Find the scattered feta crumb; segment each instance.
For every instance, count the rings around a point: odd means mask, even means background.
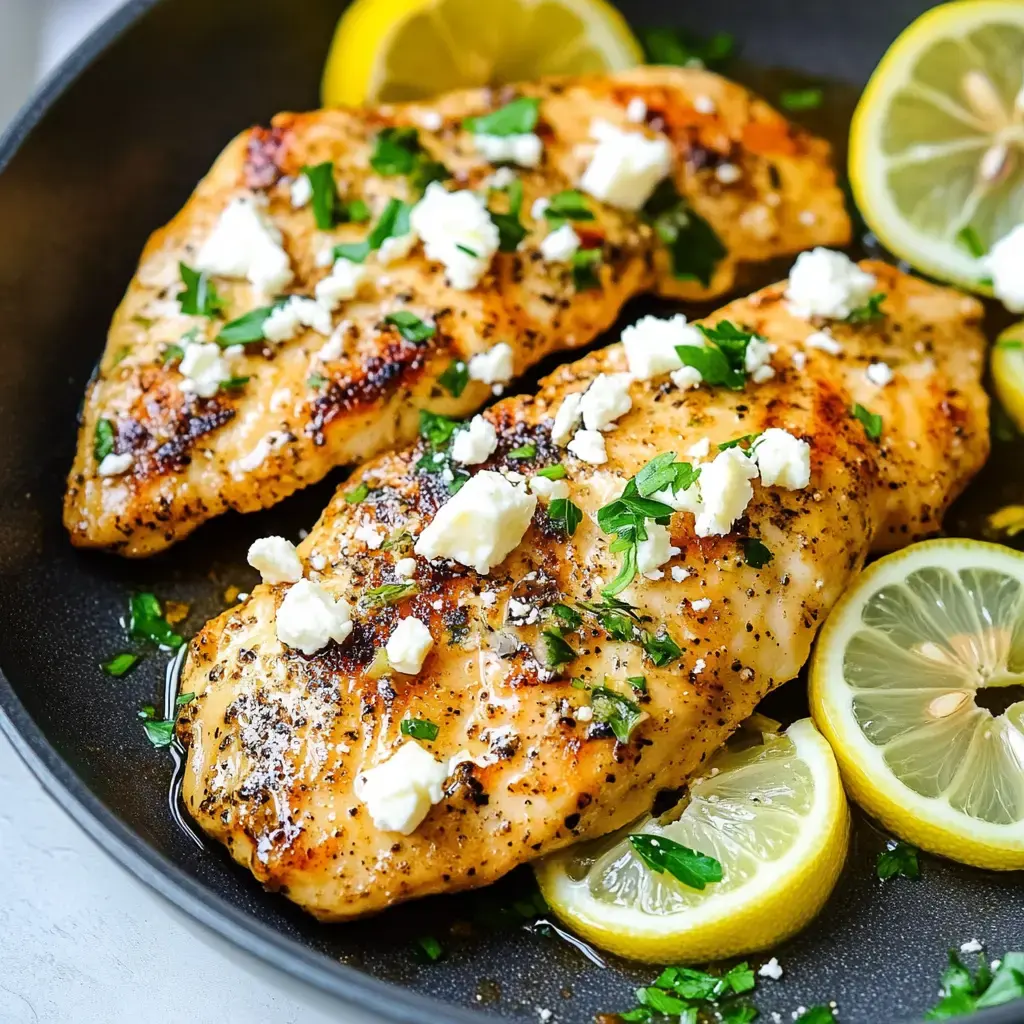
[[[791,490],[803,489],[808,485],[810,477],[810,444],[779,427],[766,429],[755,441],[751,450],[753,459],[757,464],[763,486],[778,486]]]
[[[675,348],[683,345],[703,347],[706,341],[698,329],[688,323],[684,315],[678,314],[668,318],[646,316],[624,329],[621,338],[629,372],[639,380],[647,380],[680,369],[682,362]]]
[[[758,971],[759,976],[775,980],[779,980],[783,975],[783,970],[776,957],[773,957],[760,967]]]
[[[695,601],[690,601],[690,605],[693,611],[698,612],[702,612],[708,610],[711,605],[711,598],[703,598]]]
[[[803,371],[806,367],[807,363],[807,357],[806,353],[800,350],[795,350],[791,356],[791,362],[794,368],[799,371]]]
[[[598,143],[591,159],[580,180],[581,189],[598,199],[626,210],[639,210],[648,200],[656,187],[670,172],[672,164],[672,148],[665,138],[652,139],[639,132],[626,132],[606,121],[598,120],[591,125],[591,134]]]
[[[404,234],[387,238],[381,244],[376,253],[376,259],[379,264],[387,266],[408,256],[419,240],[418,236],[415,231],[409,231]],[[386,283],[386,279],[382,277],[378,281],[383,287]]]
[[[709,437],[705,437],[688,448],[686,453],[690,458],[699,459],[707,457],[710,453],[711,443]]]
[[[443,119],[440,113],[435,110],[427,110],[420,113],[418,117],[418,122],[422,128],[428,131],[435,132],[439,131],[443,126]]]
[[[132,466],[135,456],[131,453],[108,453],[100,462],[97,468],[97,474],[102,477],[118,476],[126,472]]]
[[[290,188],[290,198],[293,208],[298,209],[304,207],[311,201],[313,193],[311,182],[306,174],[300,173],[292,182]]]
[[[449,558],[474,569],[483,576],[517,547],[529,526],[538,500],[521,485],[513,485],[499,473],[485,470],[475,475],[439,509],[416,542],[414,552],[428,559]]]
[[[281,343],[295,337],[301,327],[309,327],[326,336],[331,334],[332,326],[330,310],[313,299],[300,296],[291,296],[287,301],[276,307],[263,322],[263,335],[266,340],[273,343]]]
[[[276,631],[278,639],[284,644],[297,649],[308,656],[320,650],[332,639],[340,644],[348,637],[353,628],[350,606],[343,600],[336,600],[321,585],[302,578],[288,589],[276,615]]]
[[[574,713],[575,718],[578,722],[587,723],[593,720],[593,708],[589,705],[584,705],[577,707]]]
[[[580,247],[581,241],[578,235],[570,224],[563,224],[545,237],[540,244],[540,254],[547,262],[569,262]]]
[[[884,387],[894,380],[894,374],[890,366],[884,362],[876,362],[870,364],[866,371],[866,376],[869,382],[880,388]]]
[[[658,570],[673,557],[680,553],[680,548],[671,545],[671,536],[668,528],[655,522],[646,523],[647,538],[637,544],[637,569],[641,574],[646,576]]]
[[[845,319],[857,308],[865,305],[877,284],[874,276],[862,270],[843,253],[819,247],[799,255],[791,271],[785,294],[792,315],[803,318],[819,317]]]
[[[723,185],[730,185],[739,181],[742,176],[742,172],[741,168],[734,164],[728,163],[722,163],[715,168],[715,178]]]
[[[366,805],[374,824],[379,830],[409,835],[417,828],[427,815],[431,807],[443,799],[443,785],[449,774],[448,762],[437,760],[415,740],[408,740],[388,759],[357,776],[354,789],[356,797]]]
[[[330,274],[316,285],[315,292],[316,300],[328,310],[334,312],[342,302],[354,298],[367,278],[367,269],[362,265],[340,257],[334,264]],[[320,333],[331,333],[329,328],[328,331]]]
[[[756,336],[750,339],[745,352],[744,363],[745,371],[749,374],[754,383],[763,383],[774,376],[775,372],[770,363],[771,356],[776,350],[776,346]]]
[[[354,531],[353,538],[361,541],[365,543],[368,549],[373,550],[378,550],[382,545],[385,539],[385,534],[377,529],[373,524],[368,521],[364,521]]]
[[[711,463],[704,464],[701,469],[701,476],[698,482],[701,506],[695,522],[695,532],[698,537],[704,537],[728,534],[733,524],[743,513],[753,495],[753,489],[750,480],[758,476],[757,466],[740,448],[736,447],[720,452]]]
[[[334,330],[325,344],[316,352],[316,357],[320,362],[325,363],[339,360],[342,356],[345,337],[351,324],[348,320],[341,322]]]
[[[435,642],[426,624],[416,617],[408,616],[399,622],[386,644],[385,648],[389,663],[396,671],[409,675],[419,674],[428,653]]]
[[[627,105],[625,115],[628,122],[636,124],[643,124],[646,120],[648,109],[646,103],[641,97],[637,96],[631,99]]]
[[[396,576],[400,579],[409,580],[415,577],[417,569],[417,562],[415,558],[410,556],[401,558],[396,561],[394,567]]]
[[[810,210],[803,210],[798,215],[798,219],[799,223],[805,226],[811,226],[815,224],[817,220],[816,214]]]
[[[569,495],[569,485],[564,479],[553,480],[540,476],[536,476],[530,479],[529,485],[531,492],[543,501],[550,501],[556,499],[566,499]]]
[[[693,105],[694,109],[699,113],[705,115],[715,114],[717,107],[712,98],[706,95],[699,95],[694,98]]]
[[[254,541],[248,549],[247,558],[248,564],[259,571],[263,582],[269,584],[292,583],[298,582],[303,576],[303,566],[294,544],[281,536],[268,536]]]
[[[470,379],[480,381],[489,385],[510,383],[514,373],[514,354],[510,345],[505,342],[501,342],[486,351],[472,356],[467,364],[468,372]]]
[[[1013,228],[1008,234],[994,244],[982,263],[993,281],[993,293],[1009,311],[1016,313],[1024,313],[1024,222]]]
[[[550,205],[550,200],[546,197],[538,197],[533,202],[531,206],[531,216],[533,220],[540,221],[544,216],[545,212]]]
[[[706,660],[702,657],[696,660],[691,671],[693,675],[699,675],[706,669]]]
[[[507,135],[473,134],[473,143],[476,151],[491,163],[509,163],[528,168],[534,168],[540,165],[543,153],[543,143],[539,136],[534,133],[523,133]]]
[[[555,414],[551,432],[552,440],[555,444],[563,447],[569,443],[582,419],[582,393],[572,393],[565,396]]]
[[[321,553],[312,553],[309,558],[309,565],[314,571],[321,572],[327,567],[327,557]]]
[[[204,398],[212,397],[219,389],[221,384],[232,376],[227,363],[227,353],[215,343],[186,342],[183,346],[183,353],[178,368],[184,379],[178,385],[183,392],[192,393]]]
[[[684,366],[670,373],[670,379],[675,386],[682,390],[687,390],[699,387],[703,379],[701,374],[695,367],[689,366]]]
[[[985,946],[978,938],[973,938],[961,944],[960,951],[963,954],[968,954],[981,952]]]
[[[687,568],[677,565],[671,567],[670,572],[671,577],[674,582],[682,582],[691,575]]]
[[[593,465],[601,465],[607,461],[607,453],[604,435],[597,430],[579,429],[567,446],[568,451],[584,462]]]
[[[610,374],[601,373],[592,382],[583,395],[580,409],[586,431],[608,431],[617,420],[631,409],[632,401],[629,391],[632,380],[631,375],[622,373]]]
[[[533,605],[527,602],[511,597],[507,604],[507,613],[509,621],[513,621],[518,625],[530,625],[537,621],[539,617],[539,610]]]
[[[423,241],[427,258],[444,264],[450,285],[457,290],[472,290],[488,268],[499,243],[498,229],[492,220],[483,198],[468,190],[448,191],[438,182],[430,182],[423,197],[410,213],[410,226]]]
[[[832,355],[837,356],[843,354],[843,346],[835,339],[831,333],[825,330],[821,330],[813,333],[806,338],[804,342],[805,348],[820,350]]]
[[[497,436],[494,426],[481,415],[475,415],[467,426],[456,433],[452,444],[451,455],[454,461],[464,465],[473,465],[485,462],[497,448]]]

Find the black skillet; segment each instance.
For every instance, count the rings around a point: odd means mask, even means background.
[[[276,112],[316,106],[319,73],[341,0],[135,0],[87,40],[49,80],[0,144],[0,321],[5,342],[0,383],[0,684],[1,726],[56,799],[100,844],[139,877],[200,922],[296,978],[396,1021],[470,1021],[489,1015],[537,1022],[539,1008],[552,1009],[556,1021],[589,1021],[595,1012],[629,1008],[634,986],[652,980],[651,968],[614,961],[601,968],[553,932],[528,931],[504,910],[526,880],[522,872],[489,891],[421,902],[351,926],[324,927],[257,885],[213,847],[200,847],[178,823],[168,800],[173,759],[149,746],[135,715],[140,704],[163,700],[165,656],[155,654],[120,682],[102,675],[97,662],[126,647],[119,622],[130,591],[145,589],[192,604],[187,630],[222,608],[225,587],[253,584],[243,556],[250,539],[276,531],[292,536],[313,522],[340,475],[264,514],[215,521],[168,555],[137,564],[72,550],[59,523],[61,494],[74,443],[76,408],[104,342],[105,330],[148,233],[173,215],[218,151],[235,132]],[[835,999],[844,1023],[917,1019],[934,1000],[947,949],[978,935],[993,954],[1024,947],[1024,879],[1018,874],[984,873],[926,857],[921,882],[878,883],[872,865],[885,836],[859,819],[845,873],[833,898],[813,926],[777,951],[786,971],[782,982],[761,984],[757,1002],[765,1016]],[[736,73],[771,94],[783,80],[751,69],[776,65],[834,80],[825,109],[808,115],[810,127],[841,141],[856,94],[890,40],[928,5],[916,0],[724,0],[683,9],[662,0],[634,0],[626,12],[638,26],[679,22],[699,32],[728,30],[738,37],[746,62]],[[970,530],[978,506],[1010,497],[1021,452],[1003,447],[973,494],[985,496],[951,514],[952,531]],[[768,710],[789,717],[804,713],[799,682],[774,695]],[[436,963],[420,964],[412,953],[415,940],[426,933],[441,939],[447,955]],[[1024,1008],[1004,1006],[974,1019],[987,1022],[1024,1020]],[[756,269],[751,287],[784,273],[785,267]]]

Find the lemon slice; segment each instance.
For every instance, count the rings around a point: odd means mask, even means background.
[[[1024,321],[1008,328],[1000,335],[992,349],[991,356],[991,369],[995,392],[1000,402],[1018,429],[1024,433]]]
[[[1015,699],[1014,687],[1024,683],[1024,555],[1002,546],[975,541],[946,539],[919,543],[872,564],[833,610],[818,641],[811,671],[811,703],[814,720],[832,745],[850,795],[902,839],[961,862],[994,869],[1024,869],[1024,701]]]
[[[766,734],[760,742],[741,750],[723,750],[708,763],[709,774],[691,785],[683,811],[671,822],[648,817],[608,837],[572,847],[540,861],[534,868],[542,893],[557,916],[592,943],[629,958],[663,962],[703,962],[768,948],[800,929],[816,914],[834,887],[848,850],[849,813],[836,764],[828,745],[809,720],[802,720],[781,735]],[[720,861],[723,879],[700,890],[686,886],[666,872],[655,873],[638,857],[626,836],[636,832],[664,836]]]
[[[357,0],[345,12],[338,25],[325,68],[322,89],[324,106],[416,100],[458,88],[505,84],[558,74],[576,74],[623,69],[643,62],[642,50],[620,13],[605,0],[490,0],[483,12],[477,0]]]
[[[904,30],[881,60],[861,98],[851,125],[849,171],[854,194],[864,219],[886,247],[921,271],[987,294],[990,288],[981,256],[1024,219],[1024,7],[1020,0],[964,0],[935,7]]]

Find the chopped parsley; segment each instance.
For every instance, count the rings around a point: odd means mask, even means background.
[[[716,445],[718,451],[724,451],[729,449],[738,447],[745,451],[760,435],[759,433],[751,433],[734,438]]]
[[[581,509],[569,499],[552,499],[548,506],[548,516],[551,523],[567,536],[573,536],[583,517]]]
[[[359,483],[355,488],[345,493],[345,501],[350,504],[357,504],[365,500],[369,493],[369,486],[365,480]]]
[[[173,739],[175,720],[171,719],[160,719],[156,718],[155,708],[151,705],[145,705],[138,711],[138,716],[142,721],[143,730],[147,738],[154,748],[160,749],[170,746]]]
[[[667,872],[683,884],[698,890],[704,890],[707,884],[721,881],[723,876],[720,862],[708,855],[691,849],[664,836],[645,834],[629,834],[628,839],[633,848],[647,866],[657,873]]]
[[[883,293],[874,293],[868,300],[866,304],[855,309],[845,318],[845,322],[853,324],[871,322],[885,317],[885,311],[880,307],[887,296]]]
[[[632,732],[645,716],[639,705],[625,696],[605,686],[599,686],[591,689],[591,703],[594,721],[608,725],[616,739],[623,744],[628,743]]]
[[[762,568],[772,560],[774,555],[759,538],[749,537],[743,541],[744,559],[747,564],[756,569]]]
[[[979,955],[979,966],[974,974],[965,966],[955,951],[949,953],[949,966],[943,974],[941,985],[942,1000],[924,1016],[928,1020],[942,1020],[972,1013],[990,1007],[1004,1004],[1024,996],[1024,952],[1007,952],[994,970]]]
[[[634,478],[626,484],[621,496],[598,510],[598,523],[603,532],[616,534],[616,538],[609,546],[609,553],[621,553],[623,557],[619,573],[614,580],[600,591],[606,598],[613,597],[629,586],[637,573],[637,550],[640,542],[647,539],[646,520],[653,519],[661,525],[667,525],[673,511],[671,506],[640,495]]]
[[[645,465],[635,477],[637,490],[642,497],[648,497],[669,487],[673,494],[689,488],[699,478],[700,468],[694,469],[691,464],[683,462],[675,462],[675,452],[666,452],[657,456]]]
[[[881,415],[872,413],[858,402],[853,408],[852,414],[863,426],[866,434],[869,439],[877,443],[882,438],[883,422]]]
[[[417,469],[430,474],[441,474],[447,470],[451,475],[448,485],[449,492],[455,494],[469,478],[469,474],[460,468],[456,469],[451,466],[450,445],[455,433],[462,425],[459,421],[425,410],[420,410],[420,435],[426,443],[424,453],[415,465]]]
[[[550,222],[552,228],[560,226],[567,221],[589,221],[594,220],[594,215],[587,205],[585,197],[579,190],[569,189],[556,193],[549,198],[548,203],[543,212],[544,218]]]
[[[440,942],[433,936],[427,935],[419,938],[415,941],[414,948],[414,956],[423,963],[435,962],[440,959],[443,954],[443,949]]]
[[[317,390],[321,388],[328,383],[328,379],[323,375],[318,372],[314,372],[308,377],[306,382],[308,387],[312,389]]]
[[[794,1024],[834,1024],[835,1017],[830,1007],[825,1005],[818,1005],[805,1010],[800,1016],[795,1019]]]
[[[535,475],[553,480],[563,479],[567,474],[565,467],[559,463],[546,467],[537,471]]]
[[[177,296],[183,314],[207,317],[211,318],[221,313],[224,307],[224,301],[218,294],[205,272],[200,272],[190,267],[183,262],[179,262],[179,272],[184,289]]]
[[[887,844],[887,848],[879,853],[876,862],[876,874],[878,878],[883,880],[898,876],[914,879],[920,878],[920,866],[918,858],[918,849],[913,846],[902,841],[892,841]]]
[[[553,614],[564,622],[567,629],[574,630],[578,629],[582,623],[582,617],[578,611],[565,604],[558,603],[552,606],[551,610]]]
[[[639,622],[644,621],[635,608],[627,602],[614,597],[605,597],[601,603],[591,602],[582,602],[579,606],[596,617],[600,626],[611,639],[623,642],[631,642],[643,639],[644,633],[639,627]]]
[[[432,159],[420,143],[417,129],[410,127],[384,128],[377,136],[369,162],[374,171],[383,176],[407,176],[411,186],[417,192],[423,191],[430,182],[447,178],[449,173],[444,165]]]
[[[180,707],[186,705],[196,699],[196,694],[193,692],[186,692],[178,695],[175,699],[175,706]]]
[[[647,690],[647,682],[645,676],[635,676],[631,677],[626,677],[626,681],[636,692],[645,693]]]
[[[682,650],[676,642],[665,632],[657,634],[644,633],[642,645],[656,667],[663,667],[681,656]]]
[[[506,194],[508,202],[507,212],[499,212],[489,209],[490,216],[499,233],[499,252],[514,252],[527,234],[527,230],[520,221],[520,217],[523,199],[523,185],[519,179],[515,179],[505,189],[495,190]]]
[[[101,667],[105,673],[116,678],[120,678],[129,672],[141,659],[141,655],[130,652],[123,652],[116,655],[106,662],[102,663]]]
[[[468,383],[469,375],[467,363],[461,360],[453,360],[438,379],[439,384],[455,398],[460,397]]]
[[[686,201],[677,191],[671,178],[666,178],[657,188],[642,210],[644,217],[651,225],[657,237],[669,251],[674,278],[681,280],[695,280],[708,287],[718,264],[727,255],[727,250],[709,223],[689,207]]]
[[[456,249],[473,258],[479,258],[479,252],[461,243],[456,243]]]
[[[754,336],[752,332],[746,331],[726,319],[712,326],[696,324],[708,343],[703,346],[682,345],[676,347],[677,354],[684,364],[695,368],[700,372],[703,382],[712,386],[723,386],[735,391],[743,390],[746,380],[745,362],[747,349]]]
[[[458,421],[449,418],[426,410],[421,410],[419,415],[420,421],[419,434],[434,448],[441,448],[447,444],[462,424]]]
[[[333,162],[327,161],[313,166],[306,165],[301,168],[301,172],[307,179],[310,185],[312,194],[311,205],[317,229],[324,231],[332,229],[336,225],[340,202],[335,182]]]
[[[115,442],[115,434],[113,422],[108,419],[102,418],[97,421],[94,432],[94,455],[97,462],[102,462],[104,458],[114,452]]]
[[[956,240],[970,255],[976,259],[980,259],[987,255],[987,250],[977,230],[972,226],[968,225],[961,229],[956,236]]]
[[[184,642],[183,638],[170,627],[163,614],[163,610],[159,601],[152,593],[144,592],[133,595],[130,599],[127,626],[128,633],[135,639],[149,641],[165,649],[178,649]]]
[[[539,99],[530,97],[518,97],[499,109],[487,114],[466,118],[463,123],[464,129],[472,133],[499,136],[506,136],[530,133],[537,125],[539,114]]]
[[[378,250],[387,238],[404,236],[410,232],[410,215],[413,205],[391,197],[376,223],[363,242],[338,244],[334,248],[334,258],[344,258],[357,263],[363,263],[372,252]]]
[[[367,590],[361,598],[361,603],[369,607],[382,607],[391,605],[418,593],[418,585],[413,581],[386,584]]]
[[[229,322],[222,327],[215,340],[220,347],[227,347],[256,343],[264,340],[264,328],[265,322],[280,304],[276,304],[268,306],[256,308]]]
[[[781,93],[779,101],[783,109],[792,112],[811,110],[821,107],[824,99],[824,90],[818,87],[809,87],[801,89],[787,90]]]
[[[559,628],[545,629],[541,633],[544,652],[544,662],[546,666],[557,670],[576,657],[577,653],[564,638]]]
[[[666,967],[651,986],[636,989],[637,1009],[614,1015],[626,1022],[649,1022],[661,1015],[677,1016],[680,1024],[697,1024],[697,1020],[719,1020],[724,1024],[748,1024],[758,1016],[758,1010],[743,997],[755,988],[755,974],[747,962],[740,962],[720,976],[689,967],[673,966]]]
[[[436,334],[435,326],[422,320],[414,314],[405,310],[399,310],[384,316],[384,322],[397,328],[400,334],[405,340],[417,344],[428,340]]]
[[[599,267],[602,257],[602,249],[598,248],[578,249],[571,257],[571,269],[574,286],[577,292],[600,289],[601,285],[599,273]]]
[[[685,30],[676,28],[654,28],[643,31],[641,39],[648,63],[695,67],[718,67],[736,52],[735,38],[730,33],[718,32],[706,38]]]
[[[236,390],[242,388],[250,380],[250,376],[233,376],[221,381],[219,386],[220,390]]]
[[[536,456],[536,445],[532,443],[527,443],[508,452],[507,457],[511,459],[515,459],[519,460],[532,458]]]
[[[439,726],[435,723],[425,719],[409,718],[401,719],[400,728],[401,734],[419,740],[432,741],[437,738],[439,731]]]

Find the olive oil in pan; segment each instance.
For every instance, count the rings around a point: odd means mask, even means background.
[[[190,824],[186,814],[182,793],[183,778],[186,764],[186,752],[175,734],[169,748],[174,765],[170,781],[167,799],[170,815],[180,830],[201,849],[205,849],[206,845],[196,830]],[[177,702],[181,673],[189,646],[185,644],[180,647],[167,665],[165,670],[164,717],[168,719],[175,718],[179,709]]]

